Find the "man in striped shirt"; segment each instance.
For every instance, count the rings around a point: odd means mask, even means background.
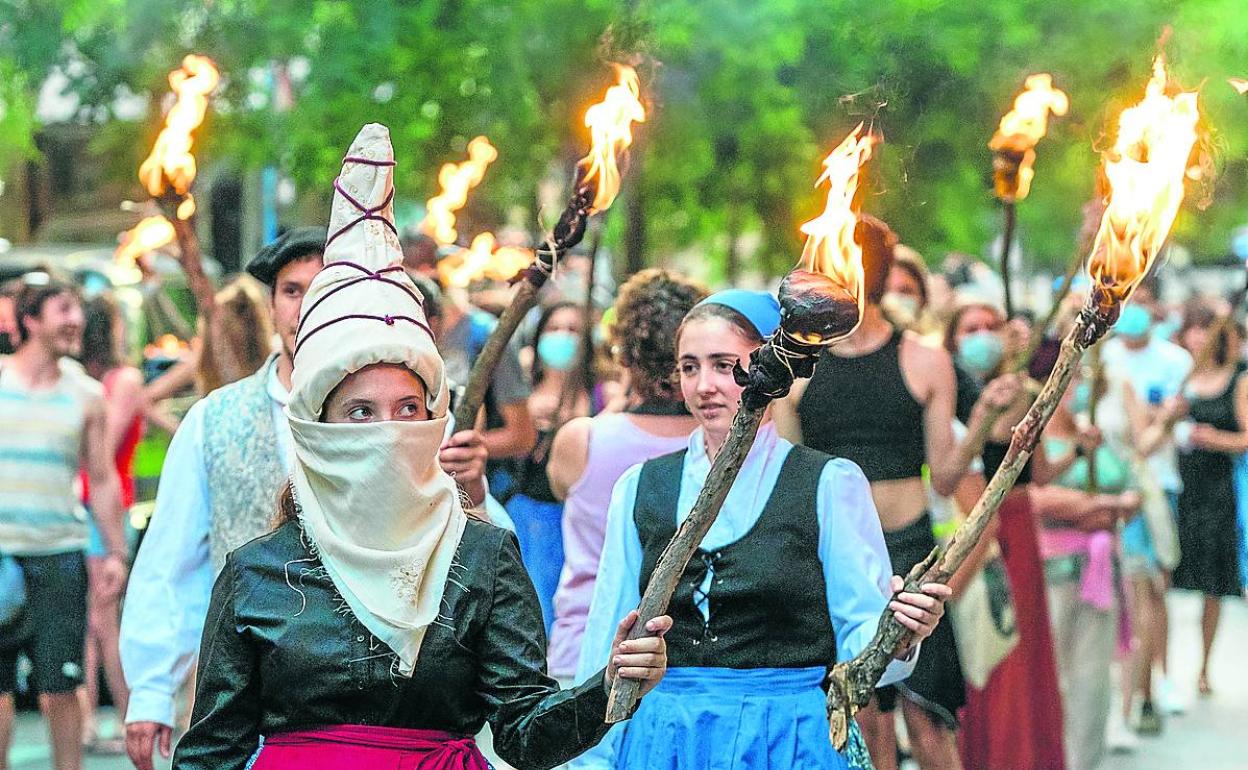
[[[83,659],[87,606],[87,581],[84,553],[88,540],[88,527],[76,502],[75,479],[81,466],[89,475],[90,503],[108,552],[102,568],[102,586],[109,596],[123,590],[127,572],[127,550],[122,527],[119,483],[107,443],[105,411],[101,387],[67,357],[79,353],[84,316],[75,286],[43,272],[25,275],[15,303],[19,338],[17,351],[0,361],[0,552],[15,557],[23,571],[27,598],[23,617],[0,629],[0,759],[7,754],[12,735],[18,656],[24,651],[33,665],[30,681],[49,726],[56,770],[79,770],[82,766],[82,714],[74,690],[83,683]]]

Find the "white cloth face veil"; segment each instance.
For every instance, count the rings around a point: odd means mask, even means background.
[[[294,360],[291,398],[286,410],[292,433],[295,458],[292,484],[301,522],[340,595],[363,625],[398,656],[397,672],[410,677],[427,629],[440,615],[443,593],[466,522],[455,482],[441,468],[437,460],[447,423],[448,390],[442,362],[422,308],[423,297],[401,268],[402,253],[393,223],[393,152],[386,127],[373,123],[363,127],[352,144],[336,184],[323,268],[304,297]],[[400,364],[410,368],[425,385],[430,420],[417,422],[326,423],[319,420],[327,397],[346,377],[372,364]]]

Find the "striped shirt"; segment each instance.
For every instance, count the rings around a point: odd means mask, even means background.
[[[89,538],[85,514],[78,502],[76,486],[86,409],[89,399],[100,394],[100,387],[73,362],[61,363],[62,375],[52,388],[32,390],[8,367],[0,363],[0,552],[18,555],[46,555],[84,549]]]

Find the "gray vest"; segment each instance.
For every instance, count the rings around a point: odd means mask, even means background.
[[[271,400],[267,391],[267,379],[277,356],[272,357],[253,375],[218,389],[205,398],[204,433],[204,450],[210,500],[210,552],[215,573],[220,571],[230,551],[267,532],[275,515],[279,492],[287,477],[279,456]]]

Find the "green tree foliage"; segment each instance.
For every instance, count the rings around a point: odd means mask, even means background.
[[[1072,99],[1070,115],[1054,121],[1041,145],[1033,194],[1019,206],[1020,234],[1029,264],[1057,268],[1071,255],[1082,203],[1093,194],[1098,156],[1114,114],[1141,93],[1160,34],[1173,26],[1166,48],[1178,79],[1201,92],[1219,163],[1207,210],[1186,206],[1176,231],[1201,259],[1220,258],[1248,200],[1248,100],[1226,85],[1227,77],[1248,77],[1248,19],[1239,0],[1087,0],[1074,4],[1032,0],[637,0],[428,0],[417,3],[394,0],[10,0],[0,4],[0,126],[5,136],[0,152],[29,152],[33,92],[54,64],[78,60],[72,85],[84,103],[82,119],[96,119],[121,84],[138,93],[164,94],[166,73],[188,51],[206,52],[218,61],[227,77],[205,130],[201,153],[248,168],[275,164],[313,196],[323,196],[352,134],[367,120],[388,123],[401,156],[399,192],[417,200],[433,193],[437,166],[460,156],[469,137],[484,132],[501,151],[467,213],[471,222],[494,228],[511,205],[533,209],[537,186],[555,168],[569,169],[587,141],[580,114],[611,79],[607,59],[639,59],[651,118],[638,131],[638,171],[624,195],[637,197],[650,262],[661,262],[681,252],[705,255],[718,275],[734,274],[747,255],[774,275],[792,263],[800,246],[799,224],[819,211],[822,194],[813,188],[820,160],[858,121],[868,121],[886,140],[870,166],[863,205],[892,222],[904,239],[933,259],[952,249],[984,255],[1000,227],[998,204],[991,198],[988,139],[1028,73],[1047,70]],[[155,108],[148,122],[102,133],[99,150],[118,156],[118,174],[134,173],[129,161],[146,147],[160,124]],[[293,106],[278,110],[271,86],[283,67],[296,74]],[[624,238],[623,212],[617,212],[608,238]],[[762,244],[753,255],[740,250],[746,241]]]

